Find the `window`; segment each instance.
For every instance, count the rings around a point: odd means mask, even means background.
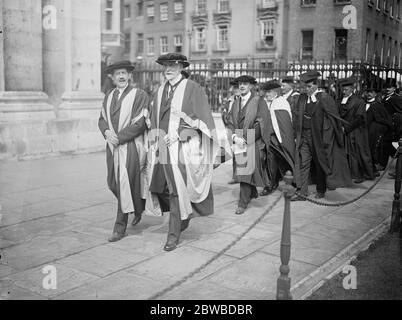
[[[217,49],[220,50],[227,50],[228,48],[228,26],[226,25],[219,25],[218,28],[217,45]]]
[[[347,57],[347,47],[348,33],[346,29],[336,29],[335,32],[335,59],[346,59]]]
[[[374,44],[374,57],[375,61],[378,56],[378,43],[379,37],[378,33],[375,33]]]
[[[365,51],[365,58],[366,62],[368,60],[369,50],[369,46],[371,35],[371,30],[369,29],[366,30],[366,34]]]
[[[221,13],[225,12],[229,12],[229,0],[218,0],[218,12]]]
[[[301,0],[301,6],[315,6],[316,4],[316,0]]]
[[[131,33],[125,33],[124,44],[124,51],[125,53],[129,53],[131,49]]]
[[[107,0],[106,5],[105,14],[106,12],[106,18],[105,16],[106,22],[106,30],[112,30],[112,26],[113,10],[113,1],[111,0]]]
[[[137,53],[138,55],[142,55],[144,52],[144,38],[143,33],[138,33],[137,36]]]
[[[393,62],[393,66],[396,67],[398,63],[398,41],[395,41],[394,44],[394,51]]]
[[[383,12],[386,13],[388,12],[388,0],[383,0]]]
[[[390,17],[393,18],[394,16],[394,0],[391,0],[390,2],[389,9]]]
[[[302,59],[313,59],[313,47],[314,31],[312,30],[304,30],[306,31],[302,31]]]
[[[137,2],[137,15],[138,17],[142,17],[143,15],[143,1],[141,0]]]
[[[147,7],[147,21],[151,23],[152,22],[154,21],[154,5],[152,4]]]
[[[395,10],[396,14],[396,18],[400,20],[401,18],[401,9],[400,0],[397,0],[396,2],[396,6]]]
[[[168,38],[165,36],[164,36],[160,38],[160,48],[161,54],[165,54],[169,52],[168,43]]]
[[[380,4],[380,0],[377,0],[376,7],[376,8],[379,12],[381,9]]]
[[[196,34],[195,32],[196,40],[196,50],[198,51],[202,51],[206,50],[206,37],[205,28],[203,27],[198,27],[200,28],[196,28]]]
[[[154,39],[152,38],[148,38],[147,41],[147,54],[150,55],[154,55]]]
[[[206,0],[196,0],[196,13],[198,14],[202,14],[206,13]]]
[[[386,37],[384,34],[382,37],[381,55],[381,63],[383,63],[384,62],[385,48],[386,43],[385,42]]]
[[[176,53],[180,53],[182,52],[183,40],[182,35],[175,35],[174,38],[174,43],[175,51]]]
[[[392,46],[393,40],[392,42],[392,37],[389,37],[388,42],[387,59],[390,63],[391,60],[392,54]]]
[[[265,44],[269,46],[273,46],[274,44],[274,40],[276,25],[276,21],[274,20],[266,20],[268,21],[263,21],[261,22],[262,30],[261,35],[262,39],[265,43]]]
[[[160,6],[160,21],[168,21],[168,4],[166,3],[161,3]]]
[[[124,18],[127,19],[131,18],[131,8],[130,4],[126,4],[124,7]]]
[[[350,4],[351,2],[351,0],[334,0],[334,4],[337,5],[343,5]]]

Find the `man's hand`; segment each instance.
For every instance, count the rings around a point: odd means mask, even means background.
[[[106,130],[105,132],[106,140],[110,143],[115,147],[117,147],[119,143],[119,141],[117,135],[110,130]]]
[[[170,146],[176,142],[177,140],[178,142],[178,137],[173,137],[171,140],[170,135],[165,135],[163,139],[167,147],[170,148]]]

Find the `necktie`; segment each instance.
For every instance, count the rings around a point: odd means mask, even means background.
[[[117,89],[116,89],[113,94],[113,96],[111,104],[111,109],[112,113],[114,113],[117,107],[119,94],[119,90]]]

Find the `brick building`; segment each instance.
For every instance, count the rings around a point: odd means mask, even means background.
[[[401,57],[402,32],[401,9],[401,0],[308,0],[292,1],[288,0],[285,6],[288,17],[288,45],[287,60],[321,60],[338,59],[342,60],[361,59],[373,59],[382,64],[388,63],[395,65],[400,65]]]

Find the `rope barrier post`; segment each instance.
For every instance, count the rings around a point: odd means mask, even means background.
[[[399,141],[399,146],[397,152],[397,161],[395,170],[395,184],[394,188],[395,190],[393,203],[392,207],[392,211],[390,231],[392,233],[397,232],[401,230],[401,216],[400,211],[401,197],[400,193],[401,189],[402,171],[402,138]]]
[[[288,171],[284,178],[286,185],[283,189],[283,193],[285,198],[284,215],[283,219],[282,234],[280,252],[281,264],[280,269],[280,275],[277,281],[277,300],[291,300],[292,298],[290,291],[291,284],[291,280],[289,276],[290,269],[288,264],[290,259],[291,249],[290,208],[291,198],[295,193],[295,188],[292,186],[293,180],[292,172]]]

